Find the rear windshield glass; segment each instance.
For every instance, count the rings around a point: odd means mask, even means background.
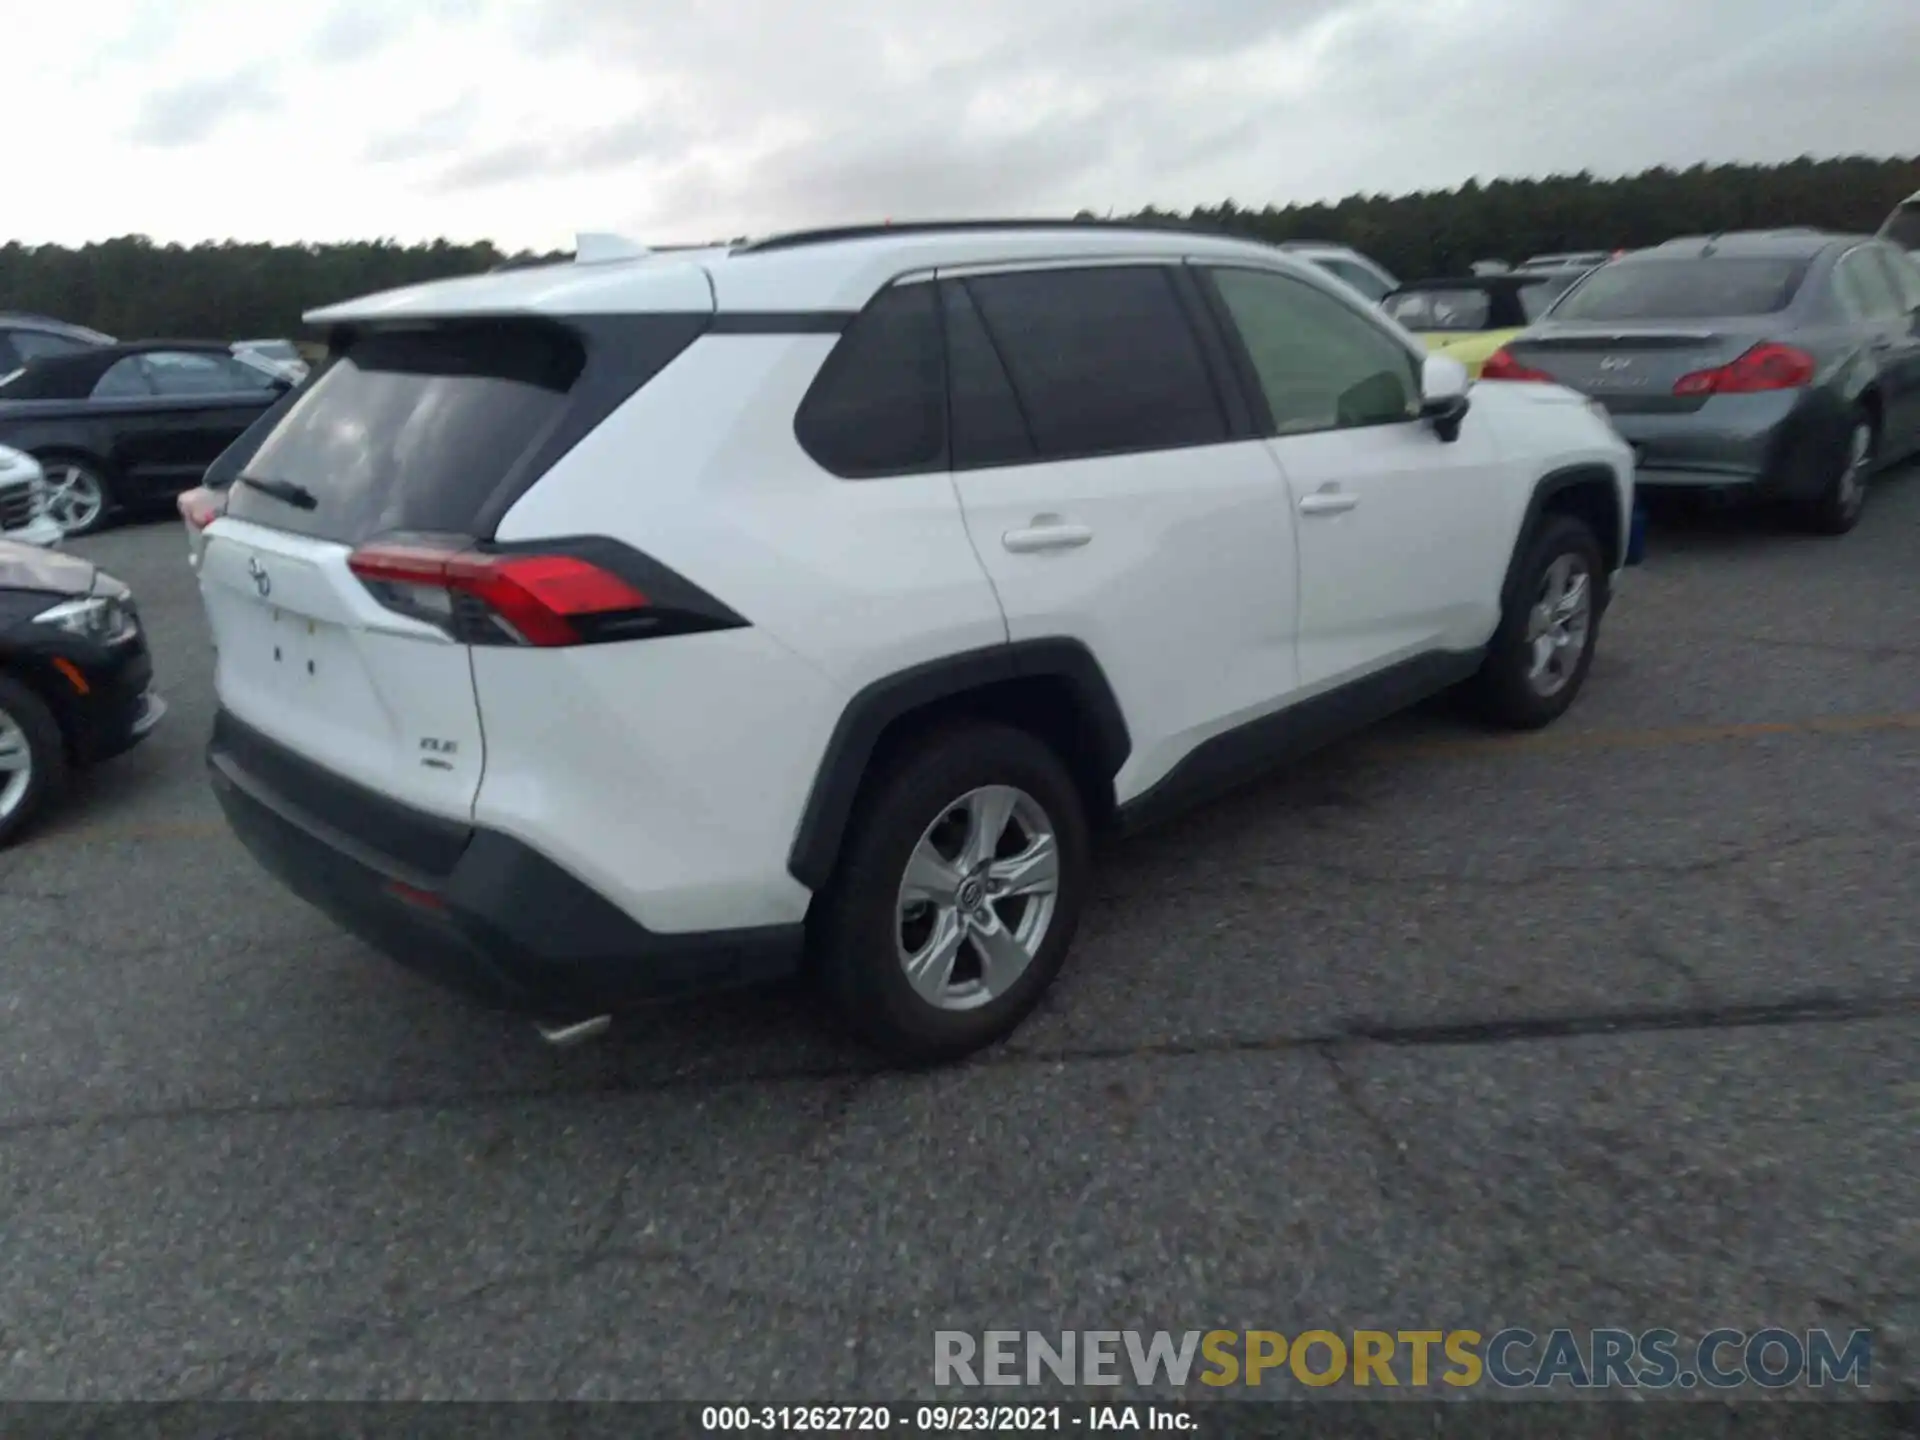
[[[1572,275],[1522,285],[1517,295],[1525,318],[1530,322],[1540,317],[1554,301],[1566,291],[1578,276]]]
[[[1881,233],[1881,237],[1911,251],[1920,251],[1920,204],[1911,202],[1900,207],[1887,221]]]
[[[1791,302],[1807,269],[1804,260],[1752,257],[1693,257],[1619,262],[1600,269],[1561,303],[1554,320],[1656,320],[1764,315],[1785,309]]]
[[[1411,330],[1431,332],[1475,332],[1489,328],[1491,297],[1486,290],[1474,287],[1456,289],[1423,289],[1400,292],[1388,297],[1384,303],[1385,309],[1396,320]]]
[[[302,391],[244,465],[241,477],[297,486],[314,496],[314,508],[304,510],[243,483],[234,487],[228,513],[257,523],[348,543],[398,531],[469,533],[486,503],[561,421],[585,358],[580,342],[563,327],[540,321],[485,320],[437,323],[428,328],[367,333],[333,354],[324,373]]]

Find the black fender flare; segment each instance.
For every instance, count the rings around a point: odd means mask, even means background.
[[[1573,464],[1548,472],[1536,482],[1517,530],[1500,593],[1503,614],[1511,603],[1528,543],[1553,497],[1573,488],[1597,483],[1604,485],[1617,516],[1617,537],[1613,554],[1607,556],[1609,572],[1624,563],[1631,534],[1632,516],[1621,509],[1617,476],[1609,466],[1598,461]]]
[[[831,878],[856,799],[882,735],[896,720],[928,705],[1017,679],[1048,678],[1064,682],[1076,698],[1095,764],[1111,778],[1131,754],[1131,738],[1121,709],[1100,663],[1082,642],[1063,637],[1000,644],[925,662],[874,681],[855,694],[844,709],[826,745],[789,851],[788,873],[812,890],[819,891]]]

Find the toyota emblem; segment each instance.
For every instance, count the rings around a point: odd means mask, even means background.
[[[270,594],[272,586],[270,577],[257,558],[250,558],[248,564],[248,572],[259,595],[264,598]]]

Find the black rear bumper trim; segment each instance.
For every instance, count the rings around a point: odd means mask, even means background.
[[[521,841],[495,831],[472,828],[454,861],[437,873],[396,861],[388,844],[331,822],[348,806],[327,803],[318,783],[328,773],[252,731],[243,755],[226,744],[236,722],[223,715],[206,752],[212,786],[233,831],[258,862],[301,898],[405,967],[494,1007],[547,1018],[577,1017],[698,993],[738,988],[790,976],[798,969],[804,944],[803,924],[685,933],[651,932],[574,875]],[[282,793],[250,760],[290,761],[304,784],[299,800]],[[415,824],[446,823],[376,796]],[[361,788],[329,776],[348,795]]]

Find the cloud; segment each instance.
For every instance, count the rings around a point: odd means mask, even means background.
[[[454,103],[425,113],[406,126],[374,135],[361,152],[361,158],[372,164],[391,164],[441,156],[459,149],[470,137],[481,118],[481,108],[475,95],[469,93]]]
[[[402,4],[387,5],[348,3],[336,6],[325,17],[314,33],[307,52],[316,60],[328,64],[348,64],[368,57],[383,49],[413,22]]]
[[[269,113],[278,108],[279,98],[270,82],[272,72],[262,66],[221,77],[195,80],[148,93],[139,101],[130,136],[134,143],[159,148],[176,148],[197,145],[209,140],[229,119]]]

